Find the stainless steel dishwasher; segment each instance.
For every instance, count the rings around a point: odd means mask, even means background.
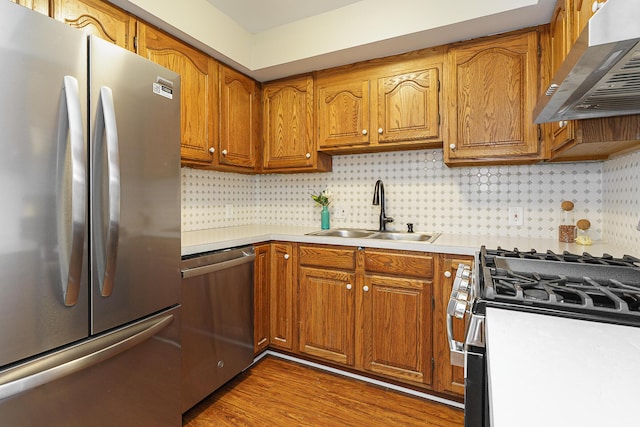
[[[246,368],[252,363],[254,354],[253,339],[253,293],[255,252],[253,247],[248,246],[187,257],[182,259],[182,308],[183,312],[181,332],[182,344],[182,412],[186,411]]]

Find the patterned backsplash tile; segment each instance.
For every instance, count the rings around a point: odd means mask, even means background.
[[[443,163],[443,150],[420,150],[414,151],[338,156],[333,157],[333,172],[314,174],[281,174],[252,176],[182,168],[182,226],[184,231],[257,223],[320,226],[320,207],[315,207],[310,195],[328,187],[335,197],[332,207],[344,207],[348,213],[346,219],[331,218],[331,227],[352,227],[377,228],[379,207],[372,206],[373,191],[376,179],[382,179],[385,187],[387,215],[395,219],[392,227],[403,230],[408,222],[413,223],[416,230],[460,233],[514,235],[555,238],[561,200],[573,200],[576,207],[576,219],[587,218],[592,222],[592,238],[607,238],[632,249],[638,247],[639,232],[635,231],[635,226],[640,218],[638,185],[630,185],[638,182],[639,152],[606,162],[595,162],[509,166],[447,168]],[[508,207],[523,207],[524,226],[507,226]],[[232,205],[233,215],[228,219],[226,205]]]

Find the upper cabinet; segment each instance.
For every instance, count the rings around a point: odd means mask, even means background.
[[[8,0],[13,2],[33,10],[45,15],[49,15],[49,0]]]
[[[563,120],[545,124],[548,154],[549,161],[574,161],[606,159],[614,154],[623,153],[640,147],[637,130],[640,126],[640,115],[627,115],[623,116],[580,120]],[[547,88],[552,76],[556,73],[591,16],[594,14],[601,2],[582,0],[558,0],[549,26],[548,41],[542,45],[548,59],[543,65],[543,87]]]
[[[508,161],[512,163],[531,163],[541,160],[544,152],[541,148],[538,126],[534,125],[532,114],[538,95],[538,34],[535,30],[455,44],[449,49],[447,57],[445,86],[448,100],[447,110],[449,136],[444,146],[444,158],[448,165],[484,164]]]
[[[332,165],[330,157],[323,153],[318,153],[314,131],[315,127],[314,100],[314,80],[312,76],[306,76],[264,84],[262,97],[263,107],[263,149],[262,168],[266,172],[330,171]]]
[[[184,162],[194,161],[205,165],[212,164],[216,132],[215,121],[216,113],[217,82],[216,65],[212,59],[203,53],[150,26],[139,23],[138,28],[138,53],[152,61],[181,74],[181,157]]]
[[[440,100],[440,81],[442,73],[443,49],[429,49],[394,58],[372,61],[351,67],[337,69],[318,73],[318,122],[319,150],[335,154],[425,148],[442,144]]]
[[[52,0],[51,5],[51,16],[55,19],[82,30],[88,34],[94,35],[131,51],[135,51],[134,42],[136,27],[136,19],[124,11],[106,2],[98,0]],[[36,3],[38,0],[34,0],[30,3]]]
[[[258,140],[260,113],[259,91],[256,82],[252,79],[232,69],[221,64],[219,80],[220,90],[220,107],[219,111],[220,123],[220,134],[219,149],[217,155],[219,169],[224,169],[226,165],[231,170],[243,170],[254,171],[256,167],[256,162],[259,145]]]

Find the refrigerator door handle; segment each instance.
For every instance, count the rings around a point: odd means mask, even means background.
[[[63,89],[61,98],[57,140],[57,232],[59,244],[58,255],[64,304],[71,307],[77,303],[80,290],[86,225],[86,166],[84,144],[83,122],[80,101],[78,80],[71,76],[63,76]],[[68,206],[70,201],[71,211],[69,221]]]
[[[162,317],[150,319],[97,339],[90,341],[33,361],[0,374],[0,401],[15,395],[54,381],[86,369],[101,362],[114,357],[119,354],[140,344],[158,334],[174,320],[174,315],[170,314]]]
[[[115,276],[120,222],[120,168],[118,132],[112,90],[104,85],[100,91],[94,134],[94,165],[95,175],[93,183],[94,189],[94,217],[97,218],[94,230],[95,245],[97,257],[96,261],[99,275],[98,279],[101,295],[106,298],[112,294]],[[106,244],[104,242],[103,232],[104,228],[102,186],[104,175],[102,157],[104,140],[106,140],[106,153],[108,181],[108,222]]]

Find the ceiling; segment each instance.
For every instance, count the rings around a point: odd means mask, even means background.
[[[362,0],[206,0],[236,22],[248,32],[254,34],[309,17],[331,11]]]

